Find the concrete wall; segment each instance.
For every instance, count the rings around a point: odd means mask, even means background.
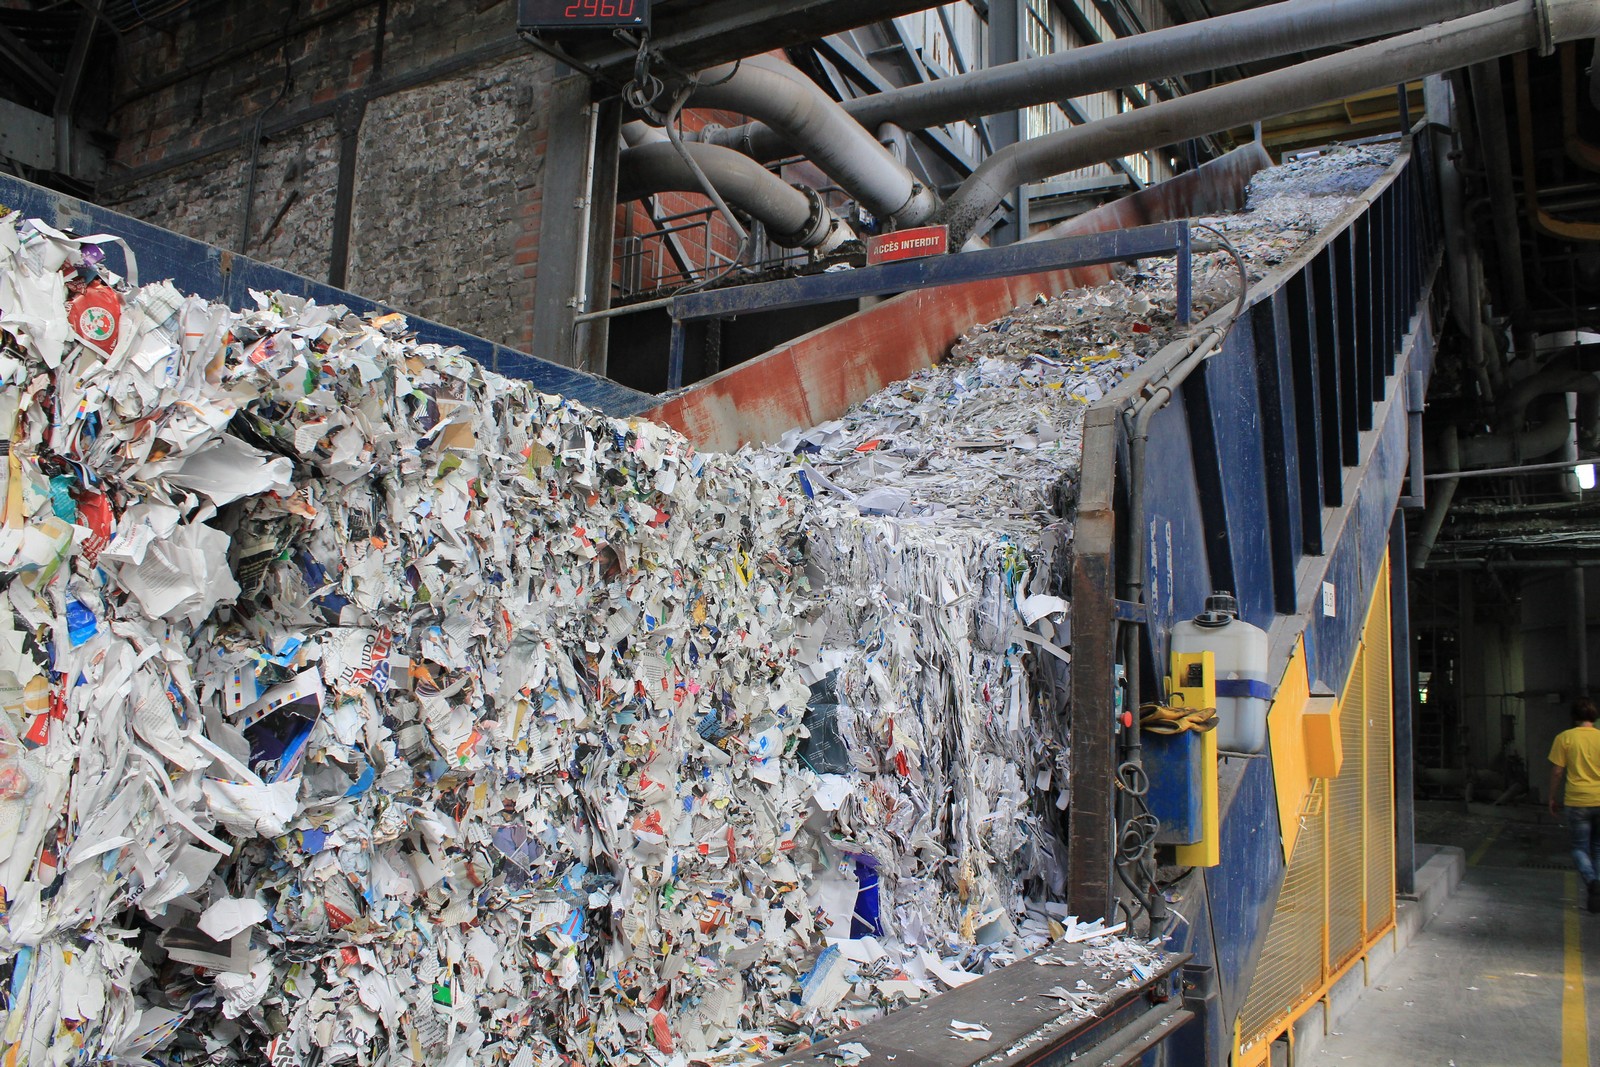
[[[418,0],[233,0],[196,7],[196,16],[131,32],[123,39],[111,125],[119,139],[113,171],[98,193],[101,201],[156,224],[324,280],[329,279],[341,152],[347,142],[356,152],[346,288],[520,348],[532,346],[533,281],[537,271],[541,175],[554,64],[530,50],[515,37],[515,4],[505,0],[442,4]],[[258,120],[263,131],[252,167],[251,143]],[[341,140],[341,122],[355,133]]]

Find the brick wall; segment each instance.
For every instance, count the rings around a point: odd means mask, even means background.
[[[226,0],[168,28],[135,30],[122,41],[110,122],[118,139],[114,167],[98,194],[102,201],[145,220],[319,279],[329,277],[341,143],[338,111],[365,93],[365,109],[355,138],[355,183],[346,288],[523,349],[530,348],[547,97],[554,65],[515,39],[515,4],[507,0],[388,0]],[[245,193],[251,186],[252,134],[261,123],[246,227]]]

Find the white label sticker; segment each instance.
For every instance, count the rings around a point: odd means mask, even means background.
[[[1336,588],[1333,583],[1325,582],[1322,585],[1322,610],[1325,617],[1336,617]]]

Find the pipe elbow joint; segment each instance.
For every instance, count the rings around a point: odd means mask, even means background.
[[[849,230],[828,209],[817,191],[807,186],[796,184],[791,186],[805,196],[810,208],[806,222],[798,229],[788,233],[772,233],[771,237],[774,243],[786,248],[806,248],[825,254],[836,249],[852,238]]]
[[[913,183],[911,194],[906,201],[892,216],[896,226],[917,226],[927,223],[935,217],[940,207],[939,199],[931,188],[921,183]]]

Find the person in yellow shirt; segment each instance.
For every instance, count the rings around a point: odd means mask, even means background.
[[[1565,777],[1564,804],[1571,848],[1576,867],[1587,888],[1587,905],[1590,912],[1600,913],[1600,728],[1596,728],[1597,705],[1589,699],[1579,699],[1573,706],[1574,727],[1557,735],[1549,755],[1551,765],[1549,806],[1552,814],[1560,816],[1556,803]]]

